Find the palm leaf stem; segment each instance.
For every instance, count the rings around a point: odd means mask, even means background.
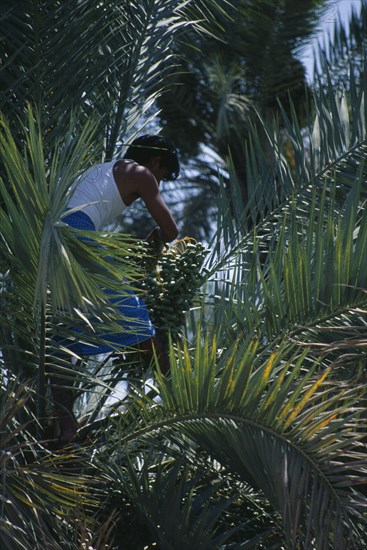
[[[39,424],[37,424],[37,429],[43,429],[46,416],[45,412],[46,408],[46,353],[46,324],[45,305],[42,303],[39,308],[40,310],[38,318],[39,323],[38,338],[38,354],[37,377],[37,394],[36,398],[37,408],[37,417]],[[37,434],[41,439],[41,432]]]

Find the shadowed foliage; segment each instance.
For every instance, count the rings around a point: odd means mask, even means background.
[[[62,373],[73,377],[76,394],[75,413],[80,422],[79,444],[51,450],[53,412],[46,375],[64,350],[58,337],[76,338],[75,323],[97,314],[108,330],[116,330],[116,317],[100,287],[122,292],[121,280],[127,278],[133,287],[142,274],[130,259],[143,253],[130,235],[110,230],[98,232],[92,242],[77,238],[86,235],[63,225],[62,218],[71,182],[77,173],[95,161],[117,155],[123,142],[149,119],[156,97],[159,64],[169,58],[173,39],[209,9],[209,3],[145,1],[137,3],[63,2],[20,2],[18,12],[11,2],[1,16],[6,31],[1,46],[3,66],[0,149],[1,167],[0,245],[1,495],[0,531],[6,549],[23,549],[142,548],[275,549],[361,550],[367,537],[366,452],[366,242],[366,82],[360,65],[358,77],[346,79],[342,97],[330,78],[313,96],[301,118],[295,103],[279,104],[277,125],[255,108],[256,123],[249,124],[240,141],[248,186],[246,201],[230,155],[215,180],[220,197],[213,212],[214,234],[202,272],[203,284],[186,316],[183,337],[170,344],[171,374],[165,378],[157,369],[144,372],[132,349],[92,360],[66,356]],[[100,343],[89,320],[88,341]],[[207,32],[204,22],[197,21],[198,31]],[[63,75],[76,85],[62,84]],[[212,2],[212,16],[221,8]],[[61,53],[67,41],[70,54]]]

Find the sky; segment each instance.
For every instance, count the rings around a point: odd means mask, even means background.
[[[352,12],[360,13],[361,5],[361,0],[330,0],[326,8],[326,11],[321,18],[320,23],[320,30],[317,36],[317,39],[321,39],[324,33],[329,34],[332,30],[335,23],[339,21],[345,25],[348,21]],[[305,50],[302,56],[302,59],[306,67],[308,78],[311,82],[313,71],[313,49],[315,44],[311,42],[311,44]]]

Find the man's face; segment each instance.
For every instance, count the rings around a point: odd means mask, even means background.
[[[168,168],[164,167],[158,169],[156,174],[155,175],[158,185],[159,185],[161,181],[168,177],[169,173],[170,172]]]
[[[160,157],[153,157],[147,164],[147,166],[152,173],[156,179],[158,184],[159,185],[161,181],[169,175],[170,170],[166,167],[162,167],[161,164]]]

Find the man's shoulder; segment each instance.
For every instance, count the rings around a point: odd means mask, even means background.
[[[123,172],[128,178],[132,178],[136,181],[140,181],[145,183],[150,182],[154,183],[155,179],[152,173],[148,168],[133,161],[128,160],[124,160],[123,166],[121,167]]]
[[[126,191],[129,193],[136,193],[140,196],[156,188],[157,186],[156,180],[151,172],[148,168],[133,161],[125,159],[117,162],[114,168],[114,176],[121,193],[125,195]]]
[[[149,170],[145,167],[139,164],[135,161],[127,159],[121,159],[117,161],[116,160],[114,167],[128,174],[145,174],[149,172]]]

